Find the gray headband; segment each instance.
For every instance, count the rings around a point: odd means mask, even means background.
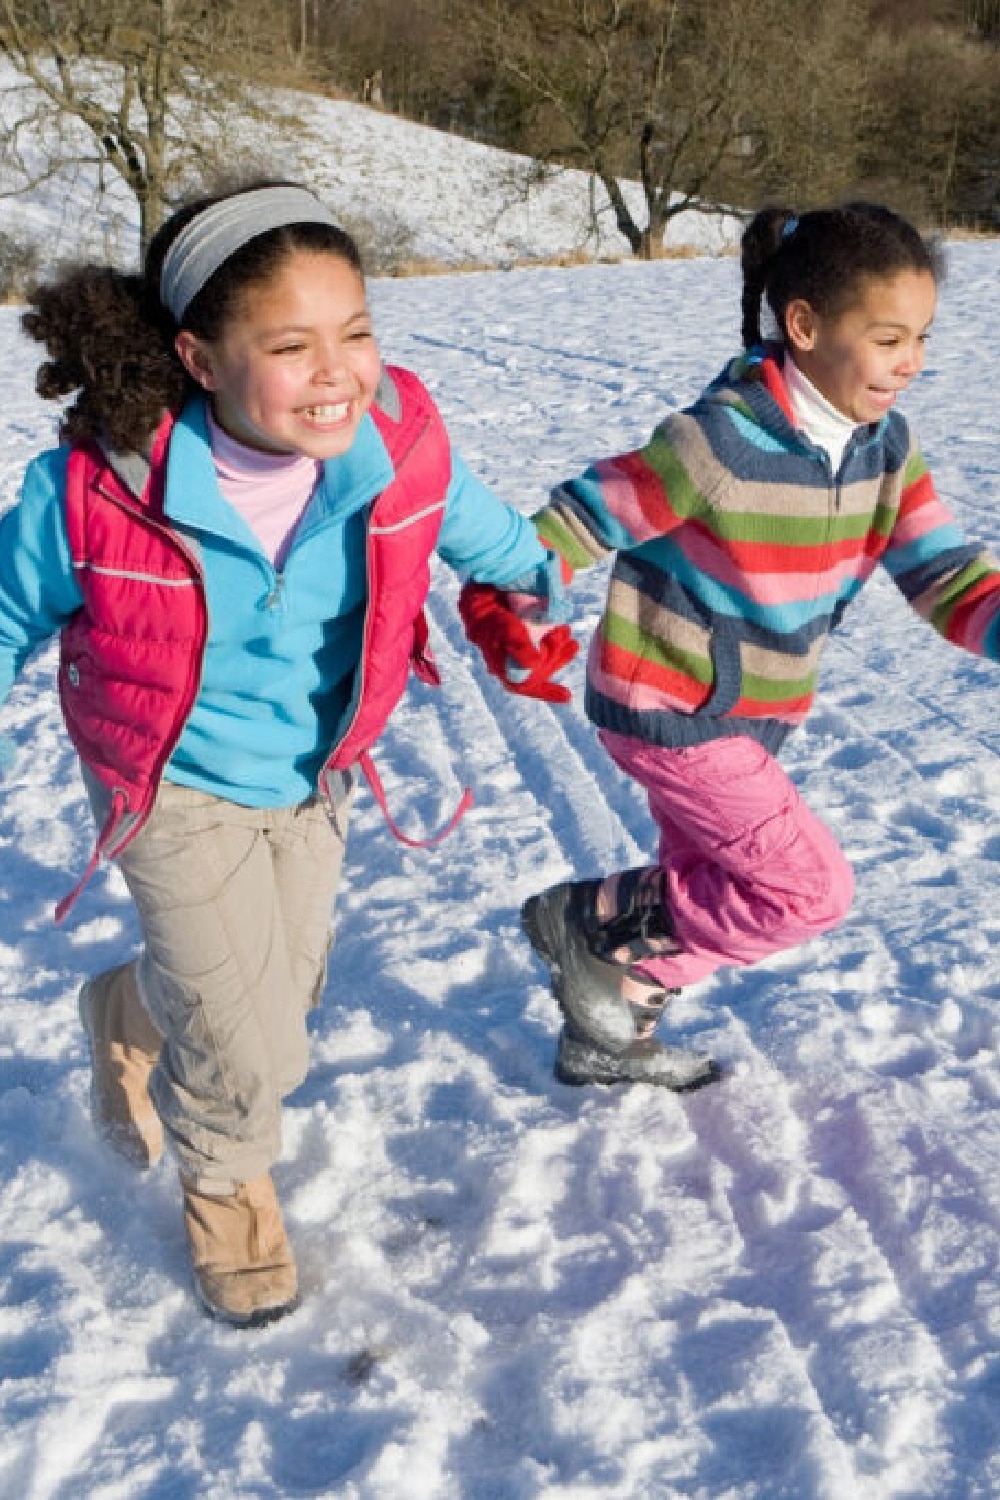
[[[160,275],[160,300],[178,323],[191,302],[213,274],[241,247],[263,233],[294,223],[319,223],[336,227],[336,221],[328,209],[307,189],[293,186],[273,186],[240,193],[214,203],[195,216],[176,237],[165,256]]]

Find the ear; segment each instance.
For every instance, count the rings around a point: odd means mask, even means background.
[[[804,299],[799,298],[791,301],[786,305],[784,318],[786,339],[792,348],[800,352],[809,352],[815,346],[818,328],[818,317],[811,305]]]
[[[185,369],[192,378],[207,391],[213,391],[215,387],[215,375],[210,346],[196,335],[188,330],[181,330],[177,333],[174,343],[175,350]]]

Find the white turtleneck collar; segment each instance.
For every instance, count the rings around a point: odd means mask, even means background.
[[[787,350],[784,359],[782,373],[790,398],[795,424],[812,442],[828,453],[834,474],[838,471],[847,445],[858,425],[834,407],[801,370]]]

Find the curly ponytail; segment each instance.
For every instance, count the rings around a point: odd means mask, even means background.
[[[34,289],[21,323],[26,333],[45,346],[49,357],[38,369],[35,386],[42,398],[58,400],[77,390],[77,397],[62,416],[59,433],[65,442],[99,439],[118,449],[144,451],[165,410],[176,410],[186,393],[186,375],[156,320],[149,317],[141,278],[103,267],[85,265],[71,268],[54,281]]]

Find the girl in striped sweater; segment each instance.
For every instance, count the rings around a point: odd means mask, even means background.
[[[613,761],[644,787],[659,834],[659,859],[643,869],[559,885],[529,899],[521,913],[529,940],[549,967],[564,1017],[556,1073],[570,1082],[642,1079],[676,1089],[706,1083],[719,1071],[708,1057],[662,1046],[652,1032],[668,995],[726,965],[747,965],[813,937],[843,920],[852,899],[852,871],[832,835],[805,803],[774,756],[811,708],[824,641],[880,563],[918,613],[956,645],[996,660],[1000,654],[1000,567],[978,547],[967,544],[935,488],[896,401],[922,367],[940,270],[937,254],[908,223],[879,206],[854,204],[801,214],[771,208],[756,214],[742,238],[744,352],[689,407],[665,419],[642,450],[594,463],[582,476],[557,488],[534,522],[572,571],[615,554],[606,607],[589,654],[586,709]],[[765,297],[780,332],[776,342],[762,342],[760,322]]]

